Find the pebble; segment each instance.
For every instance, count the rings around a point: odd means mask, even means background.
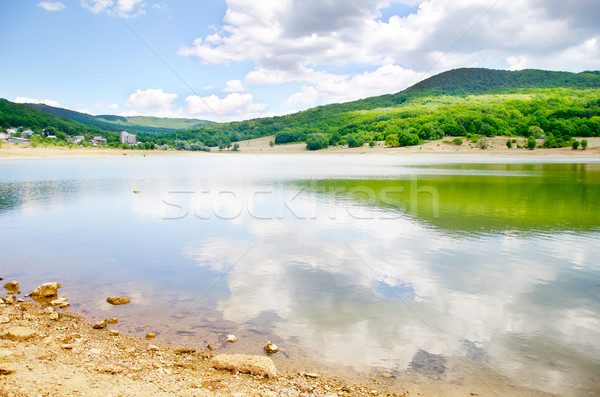
[[[61,348],[67,350],[71,350],[77,345],[73,344],[63,344],[62,343]]]
[[[119,335],[119,331],[117,330],[111,330],[113,329],[109,330],[109,335],[112,336],[117,336]]]
[[[392,374],[385,372],[384,371],[381,375],[382,377],[387,378],[392,378],[393,376]]]
[[[0,349],[0,358],[7,358],[12,356],[15,354],[12,351],[3,349]]]
[[[54,312],[50,314],[49,317],[52,320],[58,320],[59,318],[59,314],[56,312]]]
[[[98,365],[95,370],[101,373],[114,374],[118,374],[123,372],[124,368],[120,366],[116,365]]]
[[[157,351],[161,349],[158,346],[154,345],[149,345],[148,348],[148,350],[153,351]]]
[[[93,354],[101,354],[102,352],[102,350],[97,348],[91,348],[89,352]]]
[[[120,305],[127,304],[131,302],[131,299],[128,297],[107,297],[106,301],[111,304],[114,305]]]
[[[146,339],[150,340],[155,338],[156,337],[156,333],[152,332],[148,332],[147,334],[146,332]]]
[[[57,289],[63,286],[62,284],[55,282],[51,282],[49,283],[45,283],[39,286],[32,292],[29,295],[33,297],[44,297],[48,298],[53,297],[57,295]]]
[[[0,375],[7,375],[11,374],[15,372],[15,369],[9,364],[3,363],[0,367]]]
[[[109,319],[108,319],[107,323],[113,325],[118,323],[118,319],[116,318],[111,318]]]
[[[4,287],[9,293],[14,294],[18,294],[19,292],[19,285],[17,281],[10,281],[12,282],[7,282],[4,286]]]
[[[321,377],[321,375],[316,373],[304,373],[304,376],[307,377],[311,378],[316,379]]]
[[[0,316],[0,324],[2,324],[10,322],[10,318],[7,316]]]
[[[278,352],[278,346],[274,344],[269,342],[264,348],[265,352],[270,355]]]
[[[105,319],[103,320],[98,322],[93,325],[92,328],[97,329],[102,329],[106,328],[107,320]]]
[[[227,334],[227,338],[226,341],[230,343],[235,343],[237,341],[237,337],[235,335],[229,334],[228,336]]]
[[[61,306],[67,302],[66,298],[62,297],[64,298],[59,298],[51,301],[50,304],[53,306]]]

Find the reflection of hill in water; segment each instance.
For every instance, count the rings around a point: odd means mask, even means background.
[[[308,191],[313,191],[336,200],[350,200],[355,203],[400,213],[431,226],[451,232],[470,232],[491,233],[501,231],[590,231],[600,229],[600,215],[598,203],[600,196],[600,164],[460,164],[458,165],[421,166],[424,175],[401,177],[397,179],[359,180],[324,180],[296,183]]]

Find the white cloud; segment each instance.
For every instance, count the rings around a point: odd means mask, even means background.
[[[260,112],[266,108],[267,104],[255,103],[252,94],[232,93],[221,99],[215,95],[201,97],[196,95],[192,95],[185,98],[186,106],[185,112],[193,117],[223,120],[239,120],[252,118],[265,115]]]
[[[61,11],[65,9],[65,5],[61,2],[55,2],[43,1],[39,3],[36,5],[48,11]]]
[[[116,15],[123,18],[134,18],[145,14],[145,8],[146,4],[141,0],[80,0],[80,4],[85,8],[96,14],[104,12],[108,13],[110,15]]]
[[[172,108],[172,102],[179,96],[176,94],[166,93],[161,89],[150,89],[142,90],[138,89],[135,93],[131,94],[126,101],[126,105],[134,110],[138,114],[158,116],[159,117],[168,117],[173,115]]]
[[[231,80],[226,83],[225,89],[224,87],[223,90],[225,92],[241,92],[245,91],[245,89],[242,84],[243,83],[239,80]]]
[[[227,0],[227,10],[221,26],[212,34],[197,39],[180,49],[179,54],[196,57],[204,63],[215,64],[250,61],[255,69],[246,75],[245,83],[278,85],[287,82],[310,83],[288,100],[289,104],[306,104],[316,101],[349,100],[374,93],[391,93],[405,85],[395,80],[385,81],[385,72],[402,73],[401,82],[411,81],[412,75],[433,74],[456,67],[536,67],[546,69],[580,71],[584,69],[596,69],[600,61],[599,43],[600,27],[592,16],[600,14],[600,2],[593,0],[570,1],[523,0],[496,3],[490,10],[490,2],[483,0],[426,0],[418,3],[417,11],[406,16],[392,16],[386,21],[381,19],[381,10],[390,5],[389,0],[274,1],[249,2],[241,0]],[[331,66],[352,66],[354,71],[365,66],[380,68],[372,73],[327,73]],[[416,1],[399,1],[406,4],[417,5]]]
[[[60,107],[60,105],[57,101],[49,99],[45,99],[41,100],[36,99],[27,97],[16,97],[14,101],[16,103],[25,103],[40,104],[44,104],[50,106],[56,107]]]
[[[119,108],[118,104],[112,103],[114,104],[109,105],[109,108],[114,110]]]
[[[328,103],[349,101],[399,91],[417,82],[423,75],[419,74],[412,70],[395,65],[385,65],[372,72],[366,72],[356,75],[346,75],[316,74],[316,86],[304,86],[301,91],[292,95],[285,104],[294,107],[312,106],[319,103]]]

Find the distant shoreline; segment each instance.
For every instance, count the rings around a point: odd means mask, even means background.
[[[32,147],[3,144],[0,148],[0,159],[63,158],[110,157],[181,156],[229,155],[246,154],[308,154],[312,155],[329,154],[392,155],[413,154],[428,154],[488,156],[493,155],[525,157],[546,157],[550,156],[571,157],[593,157],[600,156],[600,137],[586,138],[589,144],[586,150],[579,149],[574,151],[571,147],[555,149],[537,149],[533,150],[516,148],[516,144],[510,149],[505,145],[508,139],[516,139],[518,144],[524,144],[526,138],[518,137],[497,137],[491,138],[491,147],[484,150],[478,148],[463,138],[463,145],[458,145],[443,143],[450,138],[428,142],[418,146],[400,147],[386,147],[381,143],[374,147],[365,146],[358,148],[349,148],[345,146],[333,146],[326,149],[311,151],[307,150],[305,143],[299,143],[270,146],[269,142],[273,140],[273,136],[259,138],[240,142],[239,152],[214,150],[208,153],[204,152],[149,150],[134,150],[92,147],[85,148],[81,147],[74,148],[62,147]]]

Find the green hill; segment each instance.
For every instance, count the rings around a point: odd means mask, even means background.
[[[73,136],[78,135],[99,135],[108,138],[110,134],[108,131],[73,120],[69,118],[56,116],[35,108],[21,104],[14,103],[0,97],[0,126],[4,128],[15,127],[31,128],[35,131],[40,131],[45,128],[52,127],[61,132],[67,135]]]
[[[324,133],[331,144],[348,144],[352,146],[373,140],[386,140],[389,135],[411,134],[401,142],[415,144],[421,141],[438,138],[445,135],[479,134],[484,135],[527,135],[530,126],[535,125],[560,136],[596,136],[600,133],[597,126],[598,104],[600,84],[600,71],[576,73],[535,70],[509,71],[474,68],[464,68],[445,72],[422,81],[398,93],[368,98],[351,102],[321,106],[285,116],[258,119],[240,122],[214,124],[180,132],[179,136],[189,140],[197,139],[211,146],[220,140],[230,139],[234,141],[276,134],[275,143],[302,142],[309,134]]]
[[[65,117],[78,122],[110,131],[119,132],[123,130],[133,133],[144,133],[150,136],[155,136],[158,134],[203,126],[213,122],[203,120],[180,118],[164,118],[144,116],[139,116],[127,117],[111,115],[105,115],[93,116],[88,114],[61,108],[54,107],[43,104],[24,104],[24,105],[41,110],[56,116]]]

